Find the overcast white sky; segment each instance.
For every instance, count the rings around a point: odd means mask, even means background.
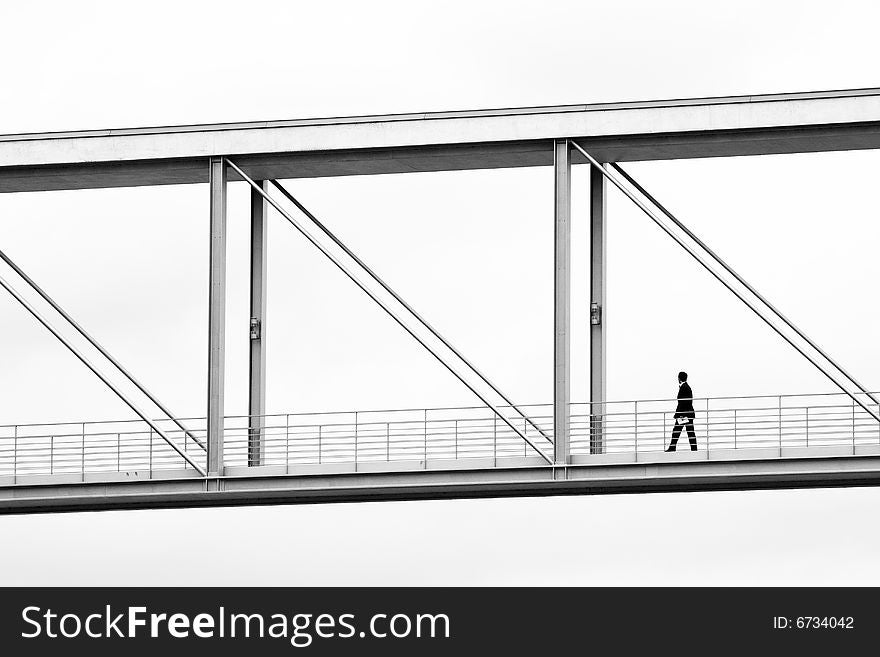
[[[0,133],[816,90],[880,86],[876,2],[758,2],[439,2],[435,3],[153,2],[147,7],[95,2],[0,5],[4,70],[0,94]],[[880,530],[869,519],[880,499],[876,489],[855,489],[369,504],[0,517],[0,584],[842,584],[880,584]],[[290,188],[519,401],[551,400],[552,172],[546,168],[291,181]],[[204,415],[206,343],[207,187],[198,186],[0,195],[0,245],[180,415]],[[873,194],[880,153],[865,152],[633,164],[627,169],[871,388],[878,388],[878,212]],[[609,399],[673,397],[677,370],[688,369],[696,395],[820,392],[829,385],[614,191],[609,200]],[[276,217],[270,223],[269,412],[470,404],[474,399]],[[9,299],[0,299],[0,423],[128,417],[124,408]],[[230,189],[228,413],[246,410],[247,284],[247,189],[235,183]],[[586,175],[578,168],[574,202],[574,398],[586,397]],[[682,280],[688,281],[692,310],[686,317],[674,309]]]

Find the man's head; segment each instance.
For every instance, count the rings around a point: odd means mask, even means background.
[[[688,376],[686,372],[682,371],[678,373],[678,382],[681,384],[687,381]]]

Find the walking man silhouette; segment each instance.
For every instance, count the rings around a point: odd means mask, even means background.
[[[674,415],[675,422],[669,447],[664,451],[669,452],[675,452],[678,439],[684,427],[686,427],[691,451],[697,451],[697,444],[694,427],[695,410],[693,404],[693,394],[691,388],[687,382],[688,376],[686,372],[679,372],[678,376],[679,390],[677,396],[677,406]]]

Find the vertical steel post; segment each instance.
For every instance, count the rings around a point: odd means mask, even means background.
[[[665,411],[662,412],[663,422],[663,434],[661,438],[661,452],[665,449],[666,442],[667,428],[667,418],[666,420],[667,412]]]
[[[226,219],[227,173],[225,160],[220,157],[211,157],[209,165],[210,211],[209,300],[208,325],[207,448],[207,471],[209,476],[221,476],[223,469],[224,407],[226,292]]]
[[[637,458],[638,452],[638,430],[639,432],[638,423],[638,402],[637,399],[634,403],[634,452]]]
[[[853,454],[855,454],[855,445],[856,431],[855,408],[855,401],[852,404],[852,446]]]
[[[710,419],[709,404],[709,400],[710,399],[706,398],[705,408],[706,406],[705,415],[706,439],[706,450],[708,454],[710,447],[710,432],[711,424]]]
[[[779,443],[779,456],[782,457],[782,440],[783,430],[782,411],[782,407],[781,394],[778,398],[778,421],[779,425],[778,429]]]
[[[606,179],[599,167],[590,164],[590,290],[590,393],[591,409],[600,411],[598,415],[593,415],[594,426],[591,435],[590,454],[596,454],[605,452],[604,433],[604,402],[606,398],[606,346],[605,341],[606,301]]]
[[[571,232],[571,148],[569,140],[561,139],[554,142],[554,356],[554,464],[567,464],[569,460],[570,416],[570,258]]]
[[[809,447],[809,408],[808,405],[805,409],[805,427],[806,435],[805,439],[806,443],[806,447]]]
[[[734,442],[734,449],[737,449],[737,409],[734,409],[733,414],[733,422]]]
[[[264,197],[251,187],[250,289],[250,349],[249,372],[249,421],[248,466],[258,466],[263,464],[265,447],[262,439],[265,423],[265,402],[266,360],[265,344],[266,322],[267,226],[266,228],[267,204]],[[268,192],[268,181],[256,181],[264,191]]]
[[[498,458],[497,453],[497,415],[493,415],[493,466],[497,467]]]

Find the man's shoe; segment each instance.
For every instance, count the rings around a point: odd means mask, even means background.
[[[676,451],[675,447],[671,446],[664,451],[668,453],[670,452],[674,452]]]

